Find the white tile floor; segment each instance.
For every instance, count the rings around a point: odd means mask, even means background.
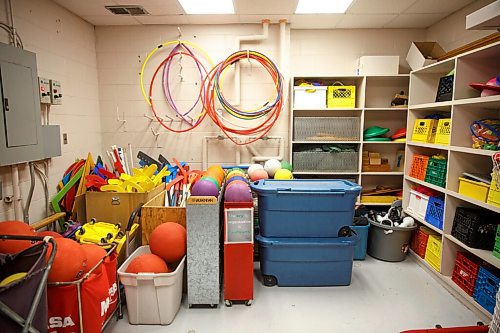
[[[125,315],[124,319],[110,323],[105,333],[159,332],[191,333],[254,332],[272,333],[319,332],[352,333],[356,332],[386,333],[418,328],[431,328],[440,323],[443,327],[473,325],[481,319],[451,295],[432,277],[410,258],[400,263],[390,263],[379,261],[367,256],[366,261],[354,261],[352,284],[347,287],[318,287],[312,288],[264,287],[259,280],[260,276],[257,263],[255,274],[254,293],[254,302],[252,306],[238,305],[228,308],[222,304],[216,309],[188,309],[185,299],[173,323],[168,326],[137,326],[129,325]]]

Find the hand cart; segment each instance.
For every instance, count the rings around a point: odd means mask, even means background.
[[[47,332],[47,293],[46,286],[48,275],[57,251],[57,245],[51,237],[0,235],[0,239],[9,240],[29,240],[37,243],[31,247],[17,254],[0,254],[0,278],[2,279],[12,274],[23,272],[27,272],[26,276],[16,281],[14,281],[0,288],[0,326],[4,332]],[[52,244],[52,250],[48,259],[46,262],[46,255],[49,244]]]

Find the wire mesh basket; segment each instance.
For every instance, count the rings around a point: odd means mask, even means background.
[[[360,117],[296,117],[294,124],[294,140],[313,141],[356,141],[360,140]]]
[[[358,166],[359,156],[358,152],[293,152],[293,163],[295,171],[320,171],[343,172],[358,172]]]

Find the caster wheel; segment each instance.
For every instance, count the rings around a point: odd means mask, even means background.
[[[265,286],[271,287],[276,285],[277,284],[277,280],[275,276],[269,275],[263,275],[263,282]]]
[[[228,307],[232,307],[232,301],[228,300],[225,300],[225,305]]]
[[[120,230],[121,229],[121,225],[117,223],[116,225],[115,223],[115,228],[116,230]]]
[[[123,319],[124,315],[123,314],[119,314],[118,317],[118,319]]]
[[[100,244],[104,244],[107,243],[105,238],[101,238],[100,242],[102,243]]]
[[[349,226],[343,226],[338,232],[338,237],[347,237],[352,235],[352,234],[351,230]]]
[[[210,307],[213,308],[217,308],[217,304],[211,304]]]
[[[81,228],[78,230],[78,234],[81,235],[85,234],[85,229]]]
[[[108,233],[106,237],[108,240],[112,239],[113,237],[112,233]]]
[[[117,235],[118,238],[124,237],[126,235],[121,231],[119,231]]]
[[[254,300],[249,300],[245,301],[245,303],[246,306],[251,306],[252,305],[252,301]]]
[[[95,218],[92,218],[89,223],[90,224],[92,225],[97,222]]]

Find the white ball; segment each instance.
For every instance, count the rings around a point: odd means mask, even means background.
[[[250,165],[247,171],[247,172],[250,177],[252,173],[257,170],[264,169],[264,167],[260,164],[254,164]]]
[[[281,169],[281,162],[275,159],[271,159],[267,161],[266,161],[264,165],[264,168],[265,170],[268,174],[270,178],[274,177],[274,173],[275,174],[277,170]]]

